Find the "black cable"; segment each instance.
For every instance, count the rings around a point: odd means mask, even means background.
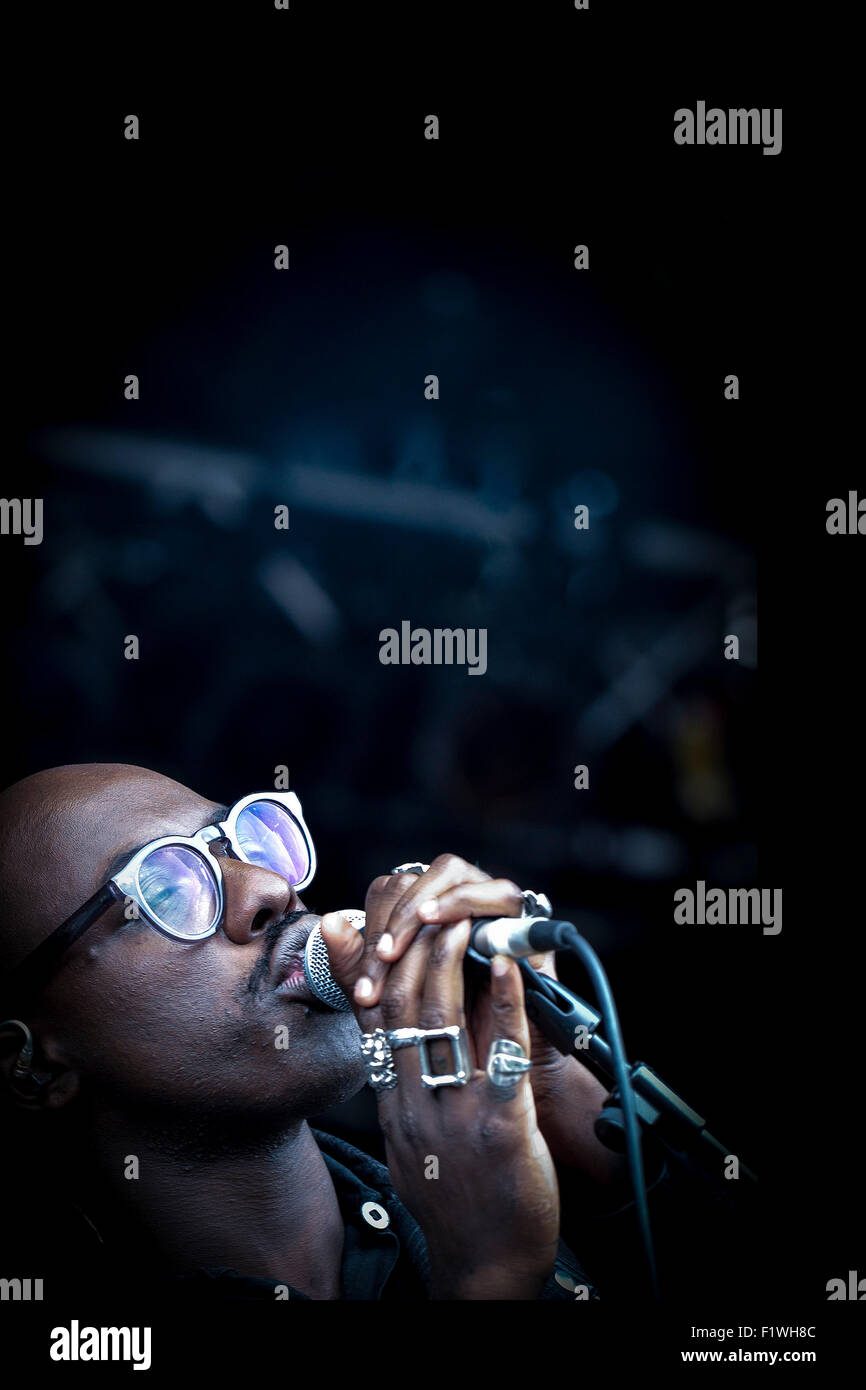
[[[563,923],[559,935],[563,946],[574,951],[583,963],[590,977],[604,1022],[623,1114],[627,1164],[633,1192],[639,1229],[654,1298],[659,1299],[659,1288],[646,1193],[640,1129],[617,1011],[609,983],[601,962],[593,949],[570,923]]]

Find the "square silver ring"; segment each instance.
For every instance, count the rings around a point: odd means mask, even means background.
[[[428,1089],[434,1089],[442,1086],[467,1085],[469,1078],[470,1063],[463,1031],[458,1025],[452,1025],[444,1028],[424,1030],[417,1042],[421,1072],[421,1085]],[[452,1060],[454,1072],[446,1074],[436,1074],[432,1072],[429,1051],[429,1042],[438,1040],[448,1041],[451,1046]]]

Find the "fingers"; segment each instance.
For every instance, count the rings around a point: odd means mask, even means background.
[[[503,1038],[519,1043],[527,1057],[530,1055],[530,1043],[529,1024],[526,1013],[522,978],[516,961],[497,954],[491,963],[489,992],[477,1003],[484,1016],[483,1034],[490,1039]],[[486,1065],[486,1057],[480,1060],[481,1065]]]
[[[363,953],[353,980],[353,1002],[362,1007],[371,1007],[378,1003],[381,992],[381,984],[388,967],[378,956],[377,950],[394,907],[407,895],[416,881],[418,876],[407,873],[381,876],[372,882],[365,898],[366,922]]]
[[[395,1028],[419,1026],[419,1012],[425,977],[435,941],[443,932],[438,926],[427,926],[419,931],[411,949],[402,960],[392,968],[381,1001],[371,1008],[355,1005],[357,1019],[363,1031],[368,1032],[380,1027],[387,1032]],[[415,1047],[394,1050],[393,1063],[398,1079],[397,1089],[384,1089],[376,1093],[379,1120],[387,1144],[410,1142],[420,1134],[421,1117],[425,1111],[427,1094],[420,1085],[420,1070]]]
[[[441,1028],[455,1025],[466,1029],[463,963],[470,937],[471,921],[467,918],[457,924],[439,930],[432,946],[423,983],[423,992],[418,1013],[419,1026],[423,1028]],[[429,1049],[432,1074],[442,1074],[455,1071],[454,1051],[445,1039],[431,1043]],[[471,1071],[476,1068],[476,1060],[471,1038],[467,1036],[466,1041]]]
[[[456,1024],[465,1028],[465,1012],[463,962],[470,935],[471,922],[468,918],[446,929],[439,929],[433,942],[423,983],[423,992],[419,1013],[419,1026],[426,1028],[439,1028]]]
[[[455,1025],[466,1028],[463,991],[463,961],[469,938],[471,924],[467,918],[463,923],[444,929],[434,925],[422,927],[404,958],[392,966],[379,1003],[375,1007],[359,1010],[359,1024],[366,1031],[380,1026],[387,1031],[405,1027],[436,1028]],[[399,1078],[411,1087],[420,1087],[420,1069],[417,1048],[397,1048],[393,1054]],[[453,1070],[453,1058],[448,1041],[437,1041],[430,1044],[431,1065],[434,1071],[442,1073]]]
[[[429,899],[437,899],[441,894],[463,882],[483,883],[489,881],[489,876],[456,855],[444,855],[438,857],[423,875],[401,874],[374,881],[367,898],[369,950],[365,953],[362,973],[355,986],[355,1001],[370,1008],[380,1000],[383,983],[390,965],[401,958],[426,920],[418,911],[420,904]],[[465,912],[450,919],[454,921],[471,914]],[[400,886],[396,889],[386,886],[394,883]],[[370,931],[372,915],[375,930]]]
[[[361,972],[361,964],[365,949],[364,934],[346,920],[341,912],[331,912],[322,917],[320,924],[321,935],[327,949],[331,972],[336,982],[350,1000],[355,982]]]
[[[435,926],[427,926],[419,931],[411,949],[391,970],[378,1005],[363,1009],[362,1027],[382,1027],[386,1030],[403,1027],[420,1026],[420,1010],[425,978],[439,938],[442,934],[441,929]]]
[[[488,1001],[493,1020],[502,1026],[498,1036],[510,1038],[527,1049],[529,1041],[529,1027],[525,1009],[522,977],[516,960],[497,954],[491,962],[491,981]]]
[[[454,1025],[466,1029],[463,987],[463,961],[470,936],[471,922],[465,918],[461,923],[444,928],[432,924],[422,927],[402,959],[391,967],[380,1000],[372,1007],[355,1006],[359,1025],[366,1033],[382,1027],[386,1032],[405,1027],[438,1028]],[[423,1113],[433,1093],[422,1088],[420,1057],[417,1046],[395,1048],[392,1058],[400,1083],[396,1091],[385,1090],[378,1093],[380,1120],[410,1107],[414,1116]],[[444,1074],[456,1070],[451,1043],[446,1039],[431,1041],[428,1052],[431,1073]],[[466,1038],[470,1074],[475,1068],[475,1056],[470,1039]]]
[[[481,882],[462,882],[457,886],[440,893],[435,897],[431,894],[417,906],[419,915],[423,921],[445,923],[459,920],[464,917],[480,917],[521,916],[524,904],[521,890],[510,879],[488,879]]]

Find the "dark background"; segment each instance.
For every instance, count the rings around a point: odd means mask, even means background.
[[[862,775],[856,632],[861,540],[826,536],[825,503],[858,483],[821,403],[845,384],[835,342],[808,326],[838,271],[812,238],[822,175],[814,127],[786,94],[768,6],[765,32],[737,6],[727,16],[747,39],[719,76],[708,65],[718,37],[708,22],[597,5],[585,16],[563,5],[518,21],[479,6],[471,36],[465,15],[365,17],[292,5],[291,17],[258,10],[210,21],[217,57],[154,15],[107,21],[108,61],[78,35],[80,63],[35,71],[19,108],[20,242],[13,267],[27,303],[15,331],[5,496],[44,496],[45,543],[2,538],[10,568],[5,619],[6,783],[50,764],[95,760],[141,762],[222,801],[272,784],[275,765],[287,763],[317,844],[321,873],[306,899],[316,910],[361,903],[369,879],[396,863],[449,850],[550,894],[559,916],[593,913],[586,929],[610,972],[630,1054],[647,1060],[698,1109],[790,1214],[807,1297],[822,1300],[825,1280],[856,1265],[853,1072],[842,978],[852,983],[863,915],[856,893],[857,784]],[[701,98],[716,106],[784,107],[783,150],[676,147],[672,112]],[[415,626],[488,628],[488,673],[380,665],[378,631],[408,618]],[[701,877],[710,885],[784,889],[784,930],[675,926],[672,891]],[[375,1146],[368,1096],[331,1119],[342,1132]],[[772,1280],[793,1278],[787,1254],[755,1250]],[[739,664],[721,656],[728,632],[742,636]],[[573,507],[591,505],[591,531],[573,530]],[[141,401],[122,399],[126,373],[141,376]],[[273,270],[273,246],[290,245],[291,271]],[[574,764],[590,764],[590,791],[573,790]],[[140,142],[123,140],[123,116],[140,116]],[[571,268],[575,244],[589,244],[590,271]],[[291,530],[273,530],[276,504],[291,507]],[[723,399],[726,373],[739,374],[741,400]],[[437,372],[442,399],[424,401],[423,380]],[[440,141],[422,138],[426,114],[440,116]],[[122,659],[128,633],[140,636],[141,660]],[[761,594],[760,665],[753,634]]]

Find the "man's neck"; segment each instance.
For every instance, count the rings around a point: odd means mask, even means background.
[[[216,1142],[205,1156],[185,1152],[182,1143],[130,1131],[128,1117],[111,1116],[99,1122],[102,1194],[94,1220],[107,1239],[126,1224],[116,1211],[119,1205],[148,1233],[160,1258],[179,1271],[207,1267],[229,1267],[244,1275],[271,1278],[295,1288],[315,1299],[339,1299],[344,1226],[330,1173],[306,1121],[299,1121],[288,1131],[246,1151],[234,1146],[225,1154]],[[138,1177],[124,1176],[134,1170]]]

